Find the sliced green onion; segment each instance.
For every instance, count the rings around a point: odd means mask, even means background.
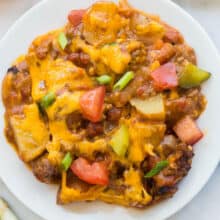
[[[47,94],[41,99],[40,104],[41,108],[44,109],[48,108],[49,106],[53,104],[56,98],[56,97],[55,93],[51,92],[50,92]]]
[[[119,90],[119,91],[123,90],[134,77],[134,72],[132,71],[128,71],[130,72],[125,73],[119,81],[114,85],[113,89],[115,90]]]
[[[155,167],[150,170],[144,177],[146,178],[150,178],[158,174],[165,168],[169,165],[169,162],[166,160],[162,161],[161,161],[157,163]]]
[[[61,32],[58,37],[58,41],[60,45],[63,50],[65,49],[68,43],[68,40],[65,34],[66,33]]]
[[[112,77],[108,75],[103,75],[101,76],[96,78],[96,79],[99,83],[99,84],[103,85],[108,84],[112,81]]]
[[[61,163],[61,168],[65,171],[67,171],[71,165],[72,163],[72,157],[70,153],[67,153],[63,159]]]

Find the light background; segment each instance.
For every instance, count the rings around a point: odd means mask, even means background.
[[[203,220],[219,220],[220,218],[219,210],[220,198],[220,165],[211,179],[204,189],[200,192],[198,196],[183,209],[178,213],[171,217],[169,220],[192,220],[196,219]],[[220,0],[173,0],[187,10],[189,13],[201,23],[214,41],[220,51]],[[20,15],[40,0],[0,0],[0,38]],[[43,220],[26,208],[9,192],[4,184],[0,180],[0,196],[7,200],[12,208],[17,214],[21,220]],[[0,54],[0,58],[5,54]],[[131,3],[136,0],[130,0]]]

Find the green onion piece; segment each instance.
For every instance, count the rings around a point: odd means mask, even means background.
[[[130,72],[125,73],[119,81],[115,84],[113,88],[114,90],[118,90],[120,91],[124,89],[127,85],[134,77],[134,72],[132,71],[128,71]]]
[[[96,78],[96,79],[99,83],[99,84],[103,85],[108,84],[112,81],[112,77],[108,75],[103,75],[101,76]]]
[[[67,37],[66,37],[65,33],[61,32],[58,37],[58,41],[62,49],[64,50],[68,43]]]
[[[157,163],[155,167],[150,170],[144,177],[146,178],[150,178],[160,173],[160,171],[161,171],[169,165],[169,162],[166,160],[162,161],[161,161]]]
[[[70,153],[67,153],[63,159],[61,163],[61,168],[65,171],[67,171],[71,165],[72,163],[72,157]]]
[[[40,104],[41,108],[44,109],[48,108],[51,104],[52,105],[56,98],[55,94],[52,92],[50,92],[47,94],[41,99]]]

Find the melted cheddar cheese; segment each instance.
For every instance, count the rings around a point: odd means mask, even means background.
[[[43,151],[45,151],[47,142],[49,141],[49,134],[47,128],[41,119],[40,120],[39,112],[38,108],[36,104],[31,104],[33,105],[28,105],[24,107],[24,117],[16,115],[10,118],[10,123],[13,129],[15,136],[15,137],[19,150],[20,157],[26,162],[28,162],[33,159],[42,154]]]

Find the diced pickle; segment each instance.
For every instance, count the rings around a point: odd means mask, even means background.
[[[189,62],[184,68],[179,78],[179,83],[180,87],[185,88],[189,88],[196,87],[200,85],[204,82],[208,80],[211,76],[211,75],[209,72],[205,71],[190,63]]]
[[[113,136],[110,142],[110,144],[114,151],[118,156],[124,157],[127,151],[129,144],[129,136],[128,129],[126,125],[121,125],[121,127],[116,132]]]

